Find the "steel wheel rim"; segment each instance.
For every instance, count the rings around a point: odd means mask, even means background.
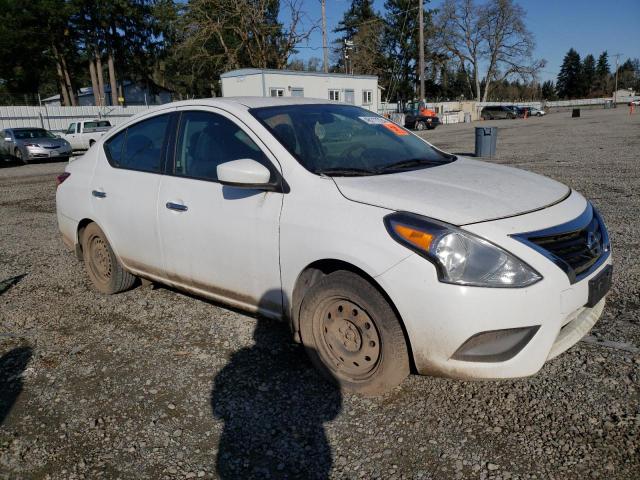
[[[106,283],[110,281],[112,272],[112,263],[109,248],[106,242],[100,237],[94,236],[89,239],[88,245],[89,249],[89,256],[90,260],[89,264],[92,272],[99,281]]]
[[[373,374],[380,361],[381,353],[381,341],[377,326],[365,310],[353,302],[342,298],[335,298],[327,301],[320,309],[320,315],[318,325],[322,348],[332,370],[356,380],[365,379]]]

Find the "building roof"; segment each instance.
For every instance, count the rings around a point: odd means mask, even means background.
[[[344,78],[367,79],[378,80],[378,77],[374,75],[350,75],[342,73],[330,73],[306,71],[271,69],[245,68],[226,72],[220,75],[221,78],[228,78],[264,74],[292,75],[299,76],[317,76],[321,77]]]

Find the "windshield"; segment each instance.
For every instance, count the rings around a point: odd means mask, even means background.
[[[54,134],[44,129],[30,129],[28,130],[14,130],[14,134],[16,139],[23,139],[44,138],[58,138]]]
[[[298,160],[306,168],[313,173],[332,175],[367,175],[387,173],[435,166],[454,161],[455,157],[439,151],[398,125],[365,109],[346,105],[317,104],[286,105],[253,109],[249,111],[267,127],[270,131]]]

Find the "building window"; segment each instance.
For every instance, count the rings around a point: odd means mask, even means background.
[[[362,104],[365,105],[371,105],[372,103],[372,91],[370,90],[363,90],[363,95]]]
[[[293,87],[291,90],[291,96],[294,97],[304,97],[304,89],[300,87]]]
[[[284,95],[284,89],[282,88],[271,88],[270,91],[270,96],[273,97],[283,97]]]
[[[330,89],[329,92],[329,100],[334,101],[340,101],[340,91],[336,89]]]

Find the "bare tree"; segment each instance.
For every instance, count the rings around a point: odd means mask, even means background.
[[[216,71],[239,68],[245,66],[264,68],[284,68],[287,64],[290,56],[300,42],[305,41],[318,26],[315,24],[308,28],[303,27],[304,14],[301,0],[287,0],[281,3],[290,16],[287,29],[277,20],[279,3],[272,0],[192,0],[188,5],[185,17],[187,34],[178,49],[188,53],[194,63],[199,61],[208,64],[208,68]]]
[[[462,68],[466,72],[470,89],[475,92],[476,101],[486,101],[491,90],[492,83],[501,81],[517,75],[525,81],[535,77],[537,73],[545,64],[545,60],[535,60],[533,56],[534,44],[533,37],[524,24],[525,11],[512,0],[490,0],[480,5],[473,0],[446,0],[436,20],[436,33],[437,47],[458,60]]]

